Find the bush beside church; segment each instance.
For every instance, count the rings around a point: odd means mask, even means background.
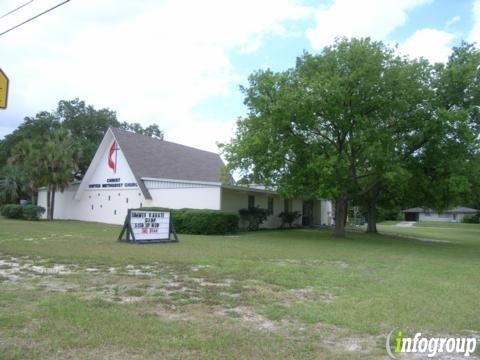
[[[164,211],[167,210],[171,212],[173,224],[177,233],[189,234],[212,235],[220,235],[238,232],[239,215],[228,213],[219,210],[199,209],[167,209],[155,207],[144,207],[138,210]]]
[[[44,207],[28,204],[24,205],[16,204],[5,204],[0,209],[0,213],[3,217],[13,219],[36,220],[38,220],[45,211]]]

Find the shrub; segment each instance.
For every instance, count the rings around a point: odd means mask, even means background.
[[[246,209],[240,209],[239,211],[240,217],[242,221],[247,222],[247,226],[248,230],[253,231],[258,230],[260,225],[267,219],[268,213],[268,209],[263,209],[259,207],[254,207]]]
[[[170,209],[155,207],[145,207],[137,210],[156,211],[170,211],[173,224],[176,232],[188,234],[219,235],[223,234],[234,233],[238,231],[238,227],[239,217],[235,214],[226,213],[220,210],[198,209],[190,209],[186,208],[182,209]]]
[[[297,211],[285,211],[279,214],[279,216],[282,221],[281,227],[283,228],[285,224],[288,224],[290,228],[294,225],[292,224],[302,215]]]
[[[37,220],[39,219],[41,215],[45,212],[45,208],[38,206],[29,204],[25,205],[13,204],[8,204],[1,207],[0,214],[7,218],[14,219]]]
[[[463,223],[471,223],[476,224],[480,223],[480,212],[475,214],[469,215],[465,215],[462,220]]]
[[[184,225],[184,217],[185,213],[190,209],[182,208],[184,209],[179,209],[171,210],[171,215],[174,226],[176,231],[180,233],[189,233]]]
[[[179,217],[181,218],[181,226],[184,233],[197,234],[224,234],[237,232],[238,228],[239,217],[237,215],[225,213],[221,211],[209,210],[192,210],[184,210]]]
[[[21,205],[17,204],[8,204],[1,207],[1,215],[7,218],[12,219],[22,219],[23,217],[23,209]]]
[[[38,206],[30,204],[26,204],[28,205],[23,205],[23,218],[27,220],[38,220],[45,211],[45,208]]]
[[[377,222],[388,221],[399,221],[403,220],[404,216],[402,212],[397,209],[386,209],[378,206],[377,211]]]

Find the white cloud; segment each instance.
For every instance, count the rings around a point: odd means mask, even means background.
[[[219,0],[199,1],[145,1],[84,0],[73,1],[49,14],[0,38],[2,66],[12,79],[8,111],[0,115],[6,117],[20,113],[31,115],[40,110],[54,109],[57,100],[78,97],[98,107],[106,106],[116,110],[120,121],[138,122],[147,125],[155,122],[166,131],[166,139],[214,150],[216,141],[228,140],[228,130],[232,127],[233,119],[205,119],[204,115],[195,111],[194,107],[212,97],[229,95],[238,82],[239,77],[230,61],[231,52],[252,52],[259,48],[267,35],[288,33],[288,22],[302,19],[310,14],[310,9],[289,0],[281,0],[228,2]],[[28,6],[29,10],[8,20],[13,23],[39,11]],[[12,1],[1,5],[0,13],[14,7],[19,3]],[[37,0],[36,7],[47,8],[54,0]]]
[[[165,136],[165,140],[166,140],[191,146],[214,152],[218,152],[216,142],[225,142],[234,136],[235,120],[225,121],[221,119],[204,118],[199,116],[191,117],[182,121],[175,127],[170,129]],[[210,140],[206,143],[206,138]]]
[[[474,23],[473,28],[472,28],[468,37],[468,41],[471,42],[475,42],[480,45],[480,0],[475,0],[472,7],[473,13]]]
[[[415,33],[399,46],[399,51],[402,53],[414,58],[423,57],[427,59],[431,62],[446,62],[451,51],[451,42],[455,39],[455,35],[449,32],[430,28],[424,28],[426,29],[417,30]]]
[[[418,6],[432,2],[432,0],[398,0],[394,1],[376,0],[335,0],[330,6],[321,6],[316,12],[316,26],[307,30],[307,36],[313,48],[321,48],[332,43],[336,37],[370,37],[377,40],[386,40],[388,36],[392,31],[406,22],[407,18],[407,11],[412,9]]]
[[[451,18],[445,23],[445,27],[448,28],[459,22],[461,19],[461,17],[457,15]]]
[[[388,44],[396,44],[389,37],[392,32],[406,23],[408,12],[416,7],[430,3],[434,0],[400,0],[396,1],[370,0],[359,1],[353,0],[335,0],[331,5],[319,7],[316,13],[316,23],[314,27],[307,30],[307,36],[313,48],[321,48],[332,43],[336,37],[370,37],[376,40],[382,40]],[[434,62],[439,61],[446,61],[450,52],[450,44],[456,37],[453,33],[435,29],[426,28],[419,30],[399,45],[399,52],[414,57],[424,57]],[[480,39],[480,0],[477,0],[476,5],[479,20],[478,25],[478,33]],[[451,25],[459,20],[458,15],[449,20],[448,24]]]

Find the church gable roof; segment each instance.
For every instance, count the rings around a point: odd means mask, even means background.
[[[219,155],[215,153],[197,149],[190,147],[133,133],[115,128],[110,128],[114,135],[127,160],[132,171],[137,178],[151,178],[194,181],[211,182],[221,182],[224,165]]]

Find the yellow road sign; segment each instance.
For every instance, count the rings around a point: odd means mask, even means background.
[[[9,80],[5,73],[0,68],[0,109],[4,109],[7,107],[8,91]]]

